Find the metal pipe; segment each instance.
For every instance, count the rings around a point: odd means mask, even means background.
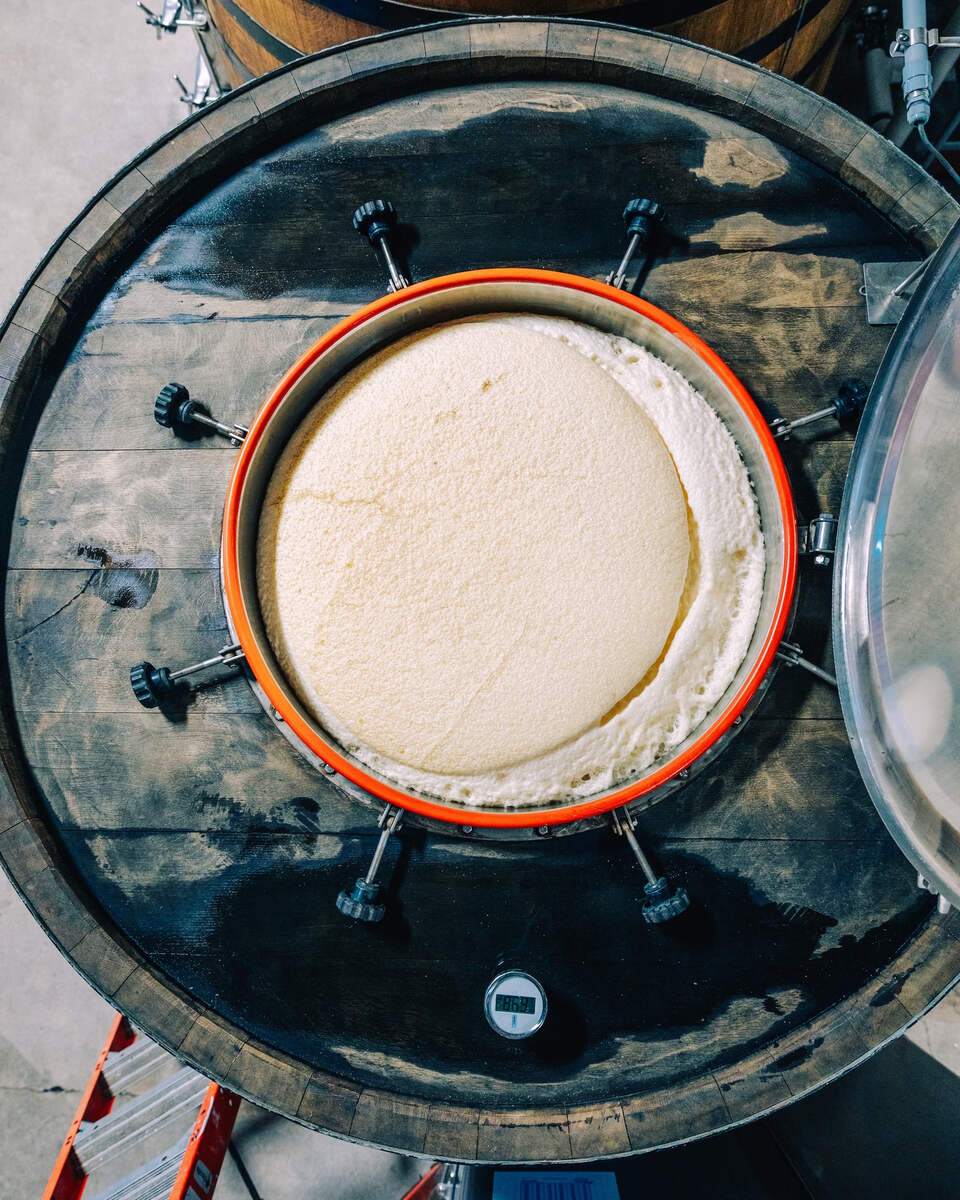
[[[658,885],[659,878],[653,870],[635,835],[632,818],[628,810],[625,808],[618,812],[614,811],[613,816],[616,829],[624,835],[637,861],[644,873],[649,884]]]
[[[198,411],[194,411],[191,416],[194,421],[219,433],[227,438],[234,439],[245,437],[248,431],[246,427],[238,425],[228,426],[220,422],[214,418]]]
[[[920,277],[931,260],[932,254],[919,263],[915,269],[898,285],[892,291],[892,296],[900,296],[906,287]]]
[[[384,263],[389,274],[394,291],[400,291],[409,286],[409,282],[400,270],[391,252],[388,241],[384,235],[377,239]]]
[[[903,0],[903,30],[912,35],[916,31],[919,35],[916,40],[911,39],[903,50],[903,63],[902,90],[906,111],[906,119],[911,126],[922,125],[929,119],[932,84],[929,49],[926,41],[927,29],[927,15],[926,0]]]
[[[177,680],[217,665],[226,664],[240,661],[245,657],[238,643],[234,644],[223,649],[217,656],[169,673],[169,677],[171,681]]]
[[[931,99],[951,74],[960,56],[960,49],[940,45],[932,57]],[[912,132],[914,127],[907,118],[906,106],[901,98],[897,103],[892,120],[886,132],[887,138],[899,147],[903,146]],[[960,36],[960,4],[949,19],[942,27],[940,32],[943,37]]]
[[[389,839],[399,826],[402,818],[402,810],[394,808],[392,817],[384,822],[378,843],[365,876],[365,882],[373,884],[378,871]],[[389,806],[384,810],[386,814],[393,806]]]
[[[640,240],[640,233],[633,233],[617,270],[609,276],[607,282],[615,287],[622,287],[631,262],[636,251]]]
[[[835,407],[831,406],[791,421],[774,429],[774,438],[782,438],[788,436],[791,431],[831,416],[835,416]]]
[[[835,689],[839,688],[836,678],[818,666],[807,659],[800,653],[799,648],[787,643],[782,643],[784,649],[776,651],[776,657],[789,666],[800,666]]]

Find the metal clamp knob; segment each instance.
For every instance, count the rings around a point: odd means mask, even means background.
[[[366,874],[358,878],[351,889],[341,891],[336,900],[336,907],[344,916],[366,923],[379,923],[385,914],[386,906],[381,899],[382,886],[376,879],[388,841],[401,825],[404,811],[388,803],[381,813],[379,820],[381,831],[379,839]]]
[[[636,278],[642,278],[652,256],[651,247],[656,228],[663,220],[662,208],[657,201],[647,198],[637,198],[629,200],[623,211],[622,218],[627,225],[628,243],[619,266],[607,276],[606,282],[614,287],[623,288],[630,265],[636,255],[640,255]]]
[[[154,418],[158,424],[173,431],[176,436],[183,438],[199,433],[213,432],[228,439],[233,445],[240,446],[248,433],[247,426],[236,424],[229,426],[213,418],[206,407],[191,399],[188,389],[179,383],[171,382],[162,389],[154,402]]]
[[[214,657],[175,671],[165,667],[156,667],[148,661],[141,661],[130,668],[130,681],[135,697],[144,708],[151,709],[156,708],[173,695],[181,680],[190,675],[220,665],[238,665],[244,661],[245,655],[239,644],[234,643],[226,646]]]
[[[614,831],[624,836],[645,876],[647,881],[644,887],[644,898],[641,908],[643,919],[650,924],[663,924],[681,915],[689,909],[690,901],[687,891],[683,887],[673,888],[665,877],[656,874],[641,847],[636,835],[636,820],[626,806],[611,813]]]
[[[396,210],[390,200],[376,199],[361,204],[353,213],[352,222],[354,229],[368,240],[378,254],[389,276],[389,291],[399,291],[409,286],[410,281],[399,267],[398,260],[391,242],[391,237],[395,234],[398,222]]]
[[[842,384],[828,406],[802,417],[789,421],[784,418],[778,418],[770,424],[775,439],[787,440],[794,430],[832,416],[841,424],[854,421],[862,415],[869,396],[869,387],[863,380],[851,379]]]

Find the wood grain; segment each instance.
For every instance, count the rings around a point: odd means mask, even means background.
[[[834,695],[797,671],[782,670],[746,729],[677,796],[640,814],[641,835],[655,864],[695,898],[690,919],[668,931],[647,929],[639,914],[643,878],[611,830],[496,844],[410,827],[388,851],[389,915],[380,927],[353,928],[332,901],[366,866],[376,833],[370,812],[308,766],[280,736],[243,679],[222,672],[167,715],[138,708],[126,677],[136,659],[178,666],[216,651],[228,637],[217,584],[220,510],[235,451],[217,439],[178,444],[150,416],[156,390],[174,377],[225,421],[248,421],[287,365],[335,322],[383,289],[379,267],[348,226],[354,203],[387,193],[411,227],[411,267],[418,278],[473,266],[528,262],[603,277],[622,249],[621,203],[648,186],[665,205],[672,242],[645,279],[643,293],[687,322],[727,359],[769,417],[810,412],[848,375],[873,376],[890,331],[866,326],[858,289],[863,261],[919,259],[942,234],[957,208],[920,170],[835,107],[781,79],[665,38],[581,22],[499,21],[398,35],[303,61],[203,112],[116,178],[55,248],[0,337],[0,469],[19,484],[5,495],[5,637],[0,674],[0,853],[38,917],[89,980],[163,1045],[251,1098],[341,1135],[442,1158],[528,1160],[615,1155],[682,1140],[765,1112],[849,1066],[922,1011],[960,971],[960,942],[886,835],[858,777]],[[478,997],[506,953],[547,981],[552,1013],[542,1037],[520,1046],[498,1040],[481,1020]],[[840,431],[793,439],[783,451],[804,516],[839,506],[852,438]],[[810,656],[829,666],[829,576],[805,566],[794,635]]]
[[[211,0],[210,11],[216,31],[248,69],[258,74],[274,69],[281,62],[271,50],[271,38],[304,55],[354,39],[368,36],[388,27],[392,29],[436,19],[438,14],[509,17],[521,9],[527,15],[571,17],[587,13],[606,16],[611,21],[653,29],[759,63],[764,67],[793,77],[805,71],[808,63],[832,37],[839,43],[838,33],[852,0],[833,0],[806,13],[807,5],[794,0],[725,0],[717,5],[682,6],[682,15],[671,20],[671,5],[648,6],[647,12],[628,0],[527,0],[521,7],[516,0],[405,0],[404,6],[386,4],[379,20],[390,23],[379,27],[309,0],[231,0],[230,6]],[[826,75],[816,75],[818,83],[825,82]],[[416,9],[426,10],[421,18]]]

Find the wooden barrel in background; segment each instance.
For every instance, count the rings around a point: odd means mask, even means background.
[[[153,420],[154,396],[173,377],[225,421],[248,423],[286,367],[337,321],[385,289],[379,264],[349,222],[356,203],[385,194],[420,237],[409,262],[415,279],[479,267],[528,264],[602,278],[623,251],[622,202],[643,186],[663,203],[678,244],[645,277],[644,295],[703,335],[743,381],[769,419],[810,413],[850,375],[873,377],[893,328],[867,325],[860,286],[863,261],[922,259],[954,224],[958,206],[913,162],[844,111],[786,80],[679,40],[585,21],[457,21],[303,59],[194,115],[120,172],[51,249],[0,332],[0,541],[7,576],[0,673],[0,860],[56,943],[97,989],[154,1039],[222,1084],[313,1127],[404,1151],[473,1161],[540,1161],[618,1156],[698,1137],[780,1107],[860,1061],[923,1012],[960,974],[960,912],[941,915],[882,825],[857,771],[835,693],[801,671],[780,671],[746,729],[700,776],[640,817],[644,845],[658,867],[695,899],[692,912],[667,928],[646,928],[639,912],[644,877],[610,828],[503,843],[406,827],[388,852],[389,910],[382,925],[353,927],[335,908],[335,895],[365,870],[378,837],[374,815],[309,766],[282,737],[243,678],[210,678],[178,712],[146,712],[130,692],[128,667],[141,658],[179,666],[209,657],[229,638],[219,595],[220,512],[236,451],[223,439],[178,440]],[[540,1035],[520,1044],[497,1038],[482,1018],[482,993],[505,955],[547,986],[551,1013]],[[783,450],[802,515],[838,509],[853,438],[839,429],[816,441],[800,431]],[[808,656],[829,666],[830,578],[804,567],[794,637]]]
[[[204,39],[222,77],[234,86],[306,54],[371,34],[431,23],[454,16],[554,15],[564,17],[587,17],[658,30],[729,53],[782,74],[818,91],[823,89],[836,57],[852,0],[722,0],[717,5],[699,0],[669,0],[665,3],[635,0],[368,0],[207,0],[206,8],[215,27]]]

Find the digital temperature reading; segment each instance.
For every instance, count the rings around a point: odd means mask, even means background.
[[[539,981],[525,971],[515,969],[503,971],[493,979],[486,989],[483,1006],[486,1020],[495,1033],[508,1039],[522,1039],[532,1036],[543,1026],[547,1012],[547,995]]]
[[[496,996],[495,1008],[497,1012],[525,1014],[533,1014],[536,1010],[536,999],[533,995],[524,996],[508,995],[499,992]]]

